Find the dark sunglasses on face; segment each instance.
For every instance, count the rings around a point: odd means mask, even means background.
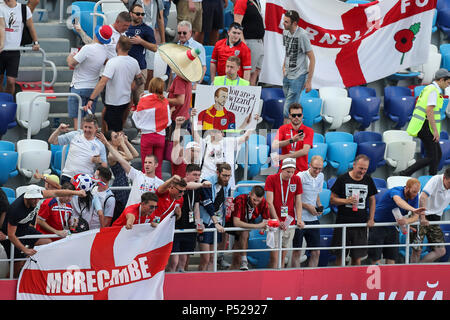
[[[290,114],[290,116],[294,117],[292,118],[298,117],[298,118],[302,117],[303,114],[301,113],[299,114]]]
[[[144,12],[140,13],[142,12],[134,12],[132,13],[138,16],[143,16],[141,17],[145,16],[145,13]]]
[[[154,210],[158,208],[158,206],[154,206],[153,205],[149,206],[150,211],[151,210]]]
[[[179,30],[178,35],[184,34],[182,35],[187,35],[187,32],[183,31],[182,32],[180,31]]]

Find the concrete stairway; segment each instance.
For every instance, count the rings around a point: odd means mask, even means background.
[[[48,60],[52,60],[57,69],[57,80],[53,87],[54,91],[60,93],[68,93],[70,90],[70,85],[72,78],[73,71],[68,68],[66,60],[72,46],[77,47],[79,42],[73,31],[67,28],[66,24],[61,24],[56,20],[45,22],[36,22],[35,25],[41,47],[45,50]],[[19,71],[18,81],[41,81],[42,63],[42,58],[40,54],[28,52],[22,54]],[[67,97],[60,97],[49,101],[51,105],[49,118],[55,119],[57,121],[51,121],[53,127],[56,127],[60,122],[71,123],[67,117]],[[52,77],[52,68],[46,67],[46,81],[50,81]],[[101,99],[97,104],[97,114],[102,111],[103,106]]]

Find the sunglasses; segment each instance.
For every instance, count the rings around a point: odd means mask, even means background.
[[[140,13],[142,12],[131,12],[137,16],[143,16],[141,17],[145,16],[145,13],[144,12]]]
[[[154,210],[158,208],[157,204],[156,206],[151,205],[150,207],[149,205],[149,209],[152,210]]]
[[[178,35],[184,34],[182,35],[187,35],[187,32],[183,31],[182,32],[180,31],[179,30]]]
[[[303,114],[301,113],[299,114],[290,114],[290,116],[294,117],[292,118],[298,117],[298,118],[302,117]]]
[[[185,192],[185,190],[181,190],[176,187],[174,187],[178,192],[180,194]]]

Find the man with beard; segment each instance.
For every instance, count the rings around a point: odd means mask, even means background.
[[[420,181],[414,178],[410,178],[404,187],[400,186],[389,189],[382,195],[379,201],[376,205],[375,218],[375,222],[397,222],[401,227],[406,229],[405,225],[415,222],[418,220],[420,214],[424,212],[426,208],[418,208],[419,203]],[[390,245],[399,243],[399,237],[397,228],[392,226],[379,227],[371,228],[369,232],[369,236],[368,245]],[[371,248],[367,251],[372,264],[379,264],[382,254],[387,264],[394,264],[397,259],[399,247],[387,247],[383,248]],[[411,217],[406,217],[408,211],[411,212]]]
[[[229,183],[228,183],[231,177],[231,166],[227,163],[219,163],[217,167],[216,175],[207,178],[206,180],[210,181],[213,187],[209,188],[203,188],[204,196],[200,208],[200,215],[206,229],[216,228],[219,233],[217,235],[218,244],[222,242],[222,233],[224,233],[225,217],[226,210],[225,205],[225,199],[231,195],[231,189]],[[214,251],[214,232],[204,232],[198,237],[200,244],[200,251]],[[207,253],[201,254],[199,269],[201,271],[212,270],[212,262],[213,254]],[[222,254],[220,254],[218,263],[223,267],[227,267]],[[220,247],[217,248],[221,251]],[[211,203],[213,206],[211,209]]]

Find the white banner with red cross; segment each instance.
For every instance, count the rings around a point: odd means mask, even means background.
[[[37,253],[27,260],[18,280],[17,293],[17,300],[42,299],[58,299],[65,300],[69,299],[88,300],[127,300],[164,299],[163,290],[165,270],[172,248],[175,218],[166,217],[155,229],[149,224],[134,225],[132,229],[128,230],[123,227],[112,227],[92,230],[71,235],[66,238],[47,245],[36,247]]]
[[[285,55],[282,37],[284,13],[288,10],[296,10],[300,16],[299,26],[306,32],[312,46],[316,62],[312,84],[313,88],[328,86],[349,87],[369,83],[386,77],[404,69],[427,63],[430,42],[433,16],[437,0],[390,0],[376,1],[366,4],[351,4],[336,0],[267,0],[265,14],[266,31],[264,41],[265,45],[263,66],[260,77],[260,82],[276,85],[282,85],[282,67]]]

